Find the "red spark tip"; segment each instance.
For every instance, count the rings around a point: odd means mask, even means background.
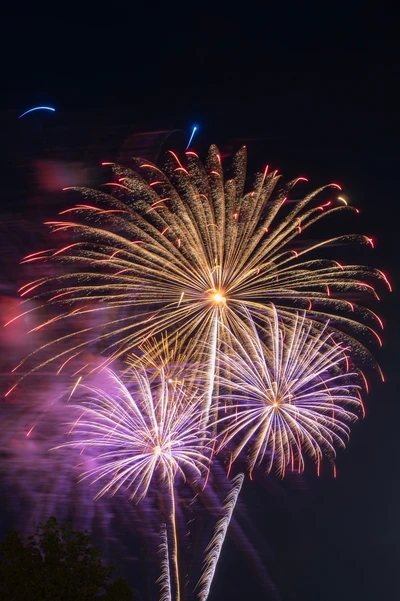
[[[377,270],[378,272],[382,277],[387,285],[390,292],[394,291],[393,290],[390,282],[387,276],[381,270]]]
[[[340,190],[342,190],[342,188],[339,184],[335,183],[330,183],[329,186],[334,187]]]

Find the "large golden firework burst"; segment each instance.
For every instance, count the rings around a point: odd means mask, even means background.
[[[21,295],[37,304],[24,312],[56,309],[32,331],[55,328],[54,338],[39,349],[45,356],[36,362],[34,369],[55,361],[58,371],[74,364],[72,360],[93,345],[105,356],[105,366],[118,358],[124,359],[150,338],[158,336],[165,331],[190,340],[204,353],[204,343],[211,342],[214,352],[208,354],[210,373],[215,371],[215,351],[226,331],[240,336],[248,312],[256,322],[265,320],[274,305],[281,319],[291,323],[300,307],[306,310],[305,320],[317,328],[334,315],[329,327],[361,353],[365,353],[363,334],[376,335],[373,324],[381,321],[370,310],[349,301],[348,294],[376,296],[370,278],[388,281],[380,270],[356,265],[343,265],[334,260],[314,258],[326,246],[345,241],[372,242],[368,237],[348,234],[311,244],[304,238],[296,251],[296,242],[310,226],[334,213],[354,210],[337,199],[318,203],[318,195],[327,187],[337,188],[336,183],[314,191],[300,200],[290,200],[290,193],[301,177],[282,186],[278,172],[257,174],[249,191],[245,192],[246,174],[246,149],[240,149],[232,159],[232,177],[225,180],[219,150],[211,145],[205,164],[190,150],[182,161],[172,152],[164,170],[144,160],[134,159],[134,169],[110,163],[116,180],[104,185],[108,192],[84,188],[73,188],[83,199],[79,204],[60,213],[60,220],[47,222],[54,233],[61,232],[71,238],[67,244],[29,255],[23,262],[35,264],[52,261],[55,275],[41,277],[21,287]],[[73,327],[67,331],[62,327],[67,321]]]

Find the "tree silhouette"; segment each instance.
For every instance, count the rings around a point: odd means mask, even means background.
[[[55,517],[50,517],[46,522],[39,524],[34,535],[29,537],[25,544],[16,531],[9,531],[0,546],[0,601],[132,601],[133,593],[125,579],[118,579],[112,582],[111,577],[114,570],[113,566],[104,566],[101,561],[100,550],[93,546],[90,535],[73,530],[70,525],[60,525]]]

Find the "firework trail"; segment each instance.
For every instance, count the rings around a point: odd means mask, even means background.
[[[161,594],[160,601],[172,601],[171,582],[169,564],[169,554],[168,543],[167,528],[165,524],[162,524],[160,534],[160,552],[162,556],[161,567],[161,575],[158,581],[160,584],[160,590]]]
[[[206,601],[208,597],[210,589],[225,538],[242,485],[244,477],[244,474],[240,474],[232,480],[232,489],[229,493],[222,507],[223,516],[216,524],[214,535],[206,549],[206,556],[204,560],[204,570],[198,584],[200,588],[198,598],[202,601]]]
[[[220,418],[219,423],[222,446],[234,443],[231,460],[235,460],[244,448],[249,448],[249,468],[251,473],[255,465],[264,461],[268,472],[273,469],[283,476],[288,465],[293,469],[297,463],[299,472],[304,470],[306,456],[312,456],[319,473],[321,459],[326,455],[333,464],[336,454],[335,447],[344,447],[349,437],[350,429],[348,424],[355,421],[362,408],[358,373],[347,371],[349,349],[338,343],[333,342],[327,326],[316,333],[306,318],[298,316],[290,327],[279,321],[278,315],[275,310],[265,332],[269,334],[266,344],[261,340],[251,319],[249,327],[235,343],[235,348],[225,345],[221,352],[219,384],[226,392],[220,394],[220,401],[231,403],[229,414]]]
[[[341,265],[336,261],[313,258],[326,246],[352,240],[367,244],[372,241],[364,236],[341,236],[311,244],[301,237],[311,225],[331,214],[355,209],[332,201],[321,204],[316,201],[321,188],[299,200],[289,201],[289,193],[302,177],[280,186],[277,172],[258,174],[249,192],[244,191],[246,176],[246,151],[242,148],[233,158],[232,177],[225,181],[219,151],[212,145],[204,166],[194,152],[187,152],[184,165],[172,151],[164,170],[140,159],[135,160],[135,170],[109,163],[117,181],[105,184],[108,191],[74,188],[84,199],[73,208],[62,211],[60,219],[48,223],[56,238],[55,248],[28,255],[23,262],[39,266],[51,262],[56,272],[54,277],[42,276],[20,289],[23,299],[31,298],[37,305],[34,311],[44,310],[51,316],[30,331],[54,330],[53,339],[39,349],[40,355],[33,370],[55,361],[58,371],[73,368],[84,350],[94,346],[106,357],[104,366],[133,352],[149,338],[168,331],[197,343],[214,340],[214,358],[207,357],[210,365],[214,362],[219,341],[230,332],[240,337],[248,310],[255,321],[264,321],[271,313],[272,303],[286,323],[293,322],[299,306],[306,310],[305,321],[314,325],[334,315],[329,327],[351,343],[359,353],[366,353],[364,346],[353,338],[366,334],[379,336],[365,321],[380,322],[373,312],[346,300],[348,294],[376,297],[374,286],[363,280],[380,279],[389,285],[386,276],[380,271],[357,265]],[[66,335],[61,328],[66,319],[74,328]],[[70,238],[64,247],[57,242],[59,236]],[[23,361],[15,370],[17,374],[23,369]],[[204,405],[210,406],[211,391]],[[97,323],[86,321],[92,315]],[[208,388],[212,390],[213,374]]]

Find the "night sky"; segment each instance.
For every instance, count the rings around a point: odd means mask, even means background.
[[[397,601],[400,597],[398,569],[400,561],[399,463],[398,426],[400,420],[398,354],[399,321],[397,310],[399,188],[398,184],[400,124],[400,55],[396,19],[374,9],[369,13],[354,4],[332,10],[324,3],[306,9],[286,3],[278,10],[276,4],[263,10],[243,4],[223,10],[198,4],[178,11],[131,9],[110,6],[102,16],[100,6],[90,15],[68,11],[56,18],[12,11],[1,19],[2,93],[0,99],[0,122],[8,145],[1,150],[7,155],[9,143],[13,148],[12,164],[18,144],[23,144],[20,126],[14,139],[13,124],[21,112],[40,103],[57,108],[52,132],[52,115],[43,116],[38,146],[64,146],[57,137],[64,123],[82,132],[89,122],[92,139],[109,125],[128,124],[130,132],[181,129],[189,133],[194,122],[199,125],[198,148],[202,151],[212,142],[231,149],[248,144],[250,167],[256,168],[268,163],[289,178],[306,174],[314,188],[331,181],[341,182],[348,197],[362,212],[357,220],[351,218],[343,227],[375,237],[376,249],[363,251],[363,262],[375,265],[389,274],[395,292],[384,294],[377,309],[385,321],[384,348],[375,352],[388,382],[381,384],[378,377],[371,376],[372,390],[366,400],[367,418],[355,426],[349,448],[339,455],[337,480],[326,470],[319,479],[310,473],[300,482],[275,483],[272,487],[247,483],[244,492],[248,517],[256,537],[267,540],[266,563],[276,580],[284,601]],[[266,599],[238,550],[228,542],[210,600]],[[340,249],[342,260],[352,262],[352,247]],[[1,200],[3,211],[13,211],[7,193]],[[112,149],[104,143],[105,161],[112,157]],[[6,190],[12,190],[12,174],[6,174]],[[30,124],[23,136],[38,134]]]

